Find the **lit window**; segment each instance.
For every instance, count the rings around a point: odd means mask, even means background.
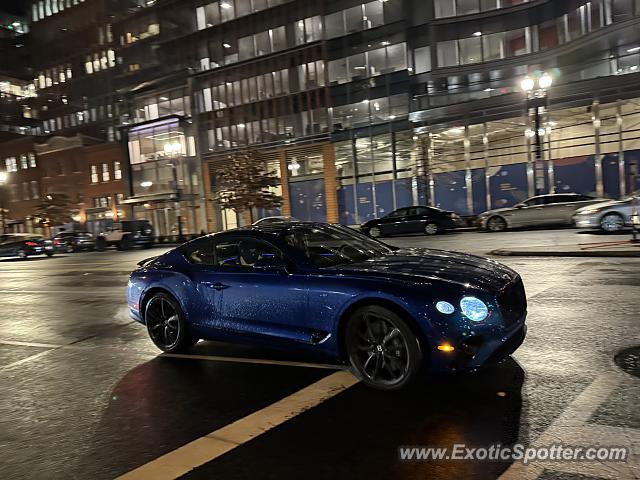
[[[6,171],[9,172],[16,172],[18,168],[17,167],[17,161],[15,157],[10,157],[5,159]]]
[[[98,183],[99,181],[98,173],[96,165],[92,165],[91,168],[91,182],[94,183]]]
[[[114,162],[114,179],[116,180],[120,180],[122,177],[121,165],[120,162]]]
[[[28,163],[27,156],[24,154],[23,153],[20,157],[20,168],[23,169],[27,169],[28,167]]]
[[[28,154],[29,166],[30,168],[34,168],[37,166],[36,161],[36,157],[34,153],[30,153]]]
[[[108,65],[109,67],[113,67],[116,65],[116,61],[115,54],[114,50],[109,50],[107,51]]]
[[[104,182],[108,182],[110,179],[110,175],[109,168],[107,163],[103,163],[102,166],[102,181]]]
[[[93,65],[90,58],[88,58],[85,64],[85,69],[87,74],[91,74],[94,72],[93,67]]]

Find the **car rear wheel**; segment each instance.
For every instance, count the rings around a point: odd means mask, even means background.
[[[499,216],[495,216],[490,218],[487,222],[487,229],[492,232],[500,232],[506,230],[507,226],[506,220]]]
[[[382,235],[381,231],[379,227],[371,227],[368,231],[368,235],[373,238],[378,238],[382,236]]]
[[[22,249],[18,250],[18,257],[21,259],[27,259],[28,257],[28,253],[25,249]]]
[[[436,235],[440,230],[439,225],[434,222],[429,222],[425,225],[424,229],[424,233],[427,235]]]
[[[118,244],[118,250],[128,250],[132,248],[133,246],[133,241],[132,236],[128,235],[124,237],[123,237],[119,243]]]
[[[146,303],[144,318],[150,338],[159,349],[165,352],[173,353],[183,351],[187,349],[196,343],[197,339],[192,338],[186,328],[184,317],[184,313],[175,299],[166,293],[157,293]]]
[[[610,213],[605,215],[604,215],[600,221],[600,225],[602,230],[608,233],[614,233],[619,231],[623,229],[624,225],[624,219],[620,214],[616,213]]]
[[[66,253],[73,253],[75,252],[75,248],[73,244],[74,243],[67,243],[65,249]]]
[[[107,246],[108,245],[106,240],[102,237],[100,237],[96,239],[95,245],[95,249],[98,251],[102,251],[106,250]]]
[[[404,387],[414,380],[420,369],[422,358],[419,342],[415,335],[402,318],[390,310],[383,307],[373,305],[357,309],[349,319],[346,329],[346,350],[353,372],[366,384],[374,388],[384,390],[397,390]]]

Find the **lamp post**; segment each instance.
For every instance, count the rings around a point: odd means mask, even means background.
[[[535,138],[535,160],[534,164],[535,194],[538,195],[543,194],[545,190],[545,174],[542,138],[545,131],[542,127],[541,122],[541,115],[545,112],[547,105],[547,91],[551,86],[553,82],[553,78],[547,73],[543,73],[536,79],[525,77],[521,82],[521,87],[527,96],[526,106],[528,116],[533,114],[534,120],[534,128],[533,135]]]
[[[8,178],[8,173],[5,171],[0,171],[0,213],[2,216],[2,234],[6,234],[6,217],[4,199],[4,187],[7,182]]]
[[[182,150],[182,146],[178,141],[173,143],[167,143],[163,146],[165,151],[169,156],[172,161],[168,164],[172,169],[175,193],[175,200],[174,209],[176,213],[178,226],[178,242],[183,243],[185,240],[183,233],[181,210],[181,199],[180,190],[178,182],[177,166],[177,162],[179,154]]]

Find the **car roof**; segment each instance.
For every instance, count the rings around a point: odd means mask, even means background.
[[[330,225],[339,227],[348,228],[338,224],[332,224],[320,222],[306,221],[282,221],[284,222],[273,223],[269,223],[254,225],[249,225],[220,232],[213,233],[208,236],[244,235],[248,236],[258,234],[262,234],[278,236],[286,232],[294,227],[300,227],[304,226],[311,227],[325,227]]]

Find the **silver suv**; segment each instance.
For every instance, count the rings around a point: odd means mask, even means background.
[[[572,193],[564,194],[551,194],[532,197],[512,207],[492,210],[482,213],[479,217],[481,228],[494,232],[503,231],[509,228],[560,225],[573,225],[573,215],[577,209],[597,203],[603,202],[604,200],[585,195]]]
[[[577,227],[582,228],[600,229],[608,233],[613,233],[632,226],[632,215],[640,213],[640,190],[632,193],[618,200],[607,201],[591,205],[591,206],[579,209],[573,217]]]

